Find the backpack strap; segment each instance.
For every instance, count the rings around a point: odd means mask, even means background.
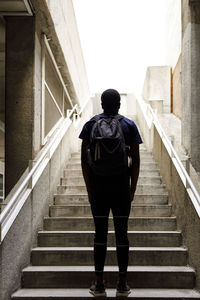
[[[96,122],[101,119],[101,116],[100,115],[96,115],[89,120],[91,121],[95,121]]]
[[[120,121],[120,120],[124,118],[124,116],[119,114],[117,115],[115,115],[114,118]]]

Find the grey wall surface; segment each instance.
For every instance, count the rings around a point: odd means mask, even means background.
[[[4,122],[5,120],[5,115],[4,117],[5,111],[5,22],[0,17],[0,120]]]
[[[154,134],[153,151],[154,157],[160,169],[160,173],[163,178],[163,180],[169,193],[169,199],[172,205],[172,214],[177,217],[177,224],[178,230],[181,230],[183,235],[183,245],[187,247],[189,255],[188,260],[189,265],[193,266],[196,272],[196,288],[200,290],[200,255],[199,251],[200,239],[200,219],[197,213],[191,200],[188,195],[186,190],[178,174],[158,133],[154,127]]]
[[[183,245],[188,248],[189,255],[188,260],[189,265],[193,266],[196,271],[196,285],[197,289],[200,289],[200,255],[199,251],[200,239],[200,219],[181,179],[167,151],[157,130],[153,124],[149,127],[140,106],[137,101],[137,117],[139,124],[140,129],[146,146],[148,150],[152,151],[155,159],[158,165],[164,184],[166,184],[166,187],[169,194],[169,201],[172,205],[172,214],[177,217],[177,228],[182,232],[183,236]]]
[[[70,156],[71,152],[75,152],[80,150],[80,144],[81,142],[78,137],[84,124],[92,115],[92,106],[90,101],[82,115],[82,118],[76,126],[72,123],[69,128],[45,169],[44,170],[33,190],[16,219],[8,233],[0,246],[1,264],[1,276],[0,280],[1,300],[9,300],[12,293],[21,286],[21,270],[26,266],[30,264],[30,250],[37,245],[37,232],[43,228],[43,218],[49,214],[49,204],[53,204],[53,196],[56,192],[56,188],[60,181],[60,177],[62,176],[64,167],[65,167]]]
[[[200,103],[199,99],[200,89],[200,74],[199,70],[200,54],[200,5],[199,1],[195,2],[186,0],[182,0],[182,69],[182,97],[183,101],[182,110],[182,138],[183,144],[191,158],[191,162],[196,171],[200,171],[200,121],[199,114],[200,116]]]
[[[152,66],[147,68],[146,75],[144,83],[143,92],[142,94],[144,98],[148,103],[148,101],[157,100],[163,100],[163,112],[166,113],[170,113],[171,109],[171,74],[170,67],[168,66]]]
[[[36,24],[38,32],[43,32],[46,36],[50,38],[49,42],[52,50],[57,62],[60,67],[60,71],[66,85],[71,98],[74,104],[77,103],[83,104],[89,97],[89,90],[86,71],[85,67],[76,23],[72,1],[52,0],[51,1],[45,0],[44,1],[38,0],[32,0],[32,2],[36,16]]]
[[[41,86],[42,88],[41,82],[42,78],[41,77],[41,36],[39,33],[35,33],[35,41],[34,62],[34,93],[33,114],[33,118],[34,120],[33,125],[32,140],[33,138],[32,153],[32,157],[35,157],[38,152],[39,152],[41,145]]]
[[[178,118],[182,119],[182,103],[181,86],[181,54],[176,65],[173,72],[173,102],[173,112]]]
[[[5,145],[6,150],[5,155],[6,164],[5,167],[6,195],[16,183],[27,167],[27,163],[32,157],[32,143],[33,121],[34,82],[34,60],[35,22],[33,17],[8,17],[6,23],[6,99],[5,130],[6,134]]]

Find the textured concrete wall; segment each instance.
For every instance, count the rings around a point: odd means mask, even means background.
[[[81,142],[78,137],[83,125],[92,115],[92,106],[90,102],[88,105],[82,115],[80,122],[75,126],[72,124],[63,138],[57,149],[42,174],[33,190],[33,191],[20,212],[0,247],[0,252],[1,266],[0,270],[1,274],[0,280],[1,300],[9,300],[12,293],[21,286],[21,270],[26,266],[30,264],[30,250],[37,245],[37,232],[43,228],[43,217],[48,215],[49,211],[49,204],[53,203],[53,196],[56,191],[56,187],[59,183],[64,168],[72,152],[80,150],[80,146]]]
[[[37,0],[32,0],[32,1],[36,16],[36,24],[38,32],[44,32],[50,40],[49,42],[57,63],[60,67],[60,71],[64,80],[67,85],[68,90],[73,103],[83,103],[89,98],[89,91],[86,72],[80,44],[76,22],[74,15],[73,5],[71,0],[67,1],[58,0],[43,0],[45,1]]]
[[[172,204],[172,214],[177,217],[177,224],[178,230],[181,230],[183,235],[183,245],[187,247],[189,255],[188,259],[188,263],[195,268],[197,277],[196,278],[196,285],[197,289],[200,289],[200,255],[199,251],[200,239],[200,219],[196,212],[191,200],[188,195],[184,186],[169,156],[167,151],[162,143],[161,139],[156,129],[154,129],[154,133],[153,152],[155,159],[160,169],[160,173],[167,188],[169,193],[169,200]]]
[[[145,80],[143,89],[143,93],[142,93],[144,98],[147,102],[150,100],[163,100],[163,112],[166,113],[170,113],[171,109],[171,74],[170,67],[166,66],[152,66],[147,68]]]
[[[142,136],[142,138],[148,151],[152,151],[153,145],[153,127],[152,125],[150,129],[149,127],[146,120],[145,120],[143,112],[141,109],[141,108],[137,101],[136,102],[136,115],[139,126]]]
[[[182,117],[182,105],[181,84],[181,54],[176,65],[174,69],[173,76],[173,112],[177,117],[181,119]]]
[[[182,3],[183,10],[182,21],[183,26],[182,29],[182,97],[183,101],[182,110],[182,138],[183,144],[189,154],[191,158],[191,162],[196,171],[200,172],[200,153],[199,149],[200,145],[200,103],[199,99],[200,89],[200,74],[199,70],[200,54],[200,3],[196,2],[183,0]]]
[[[169,0],[167,1],[166,2],[166,7],[165,28],[166,32],[165,47],[165,64],[171,66],[173,72],[175,68],[181,52],[181,0]]]
[[[33,125],[33,129],[32,136],[33,140],[32,151],[32,157],[35,157],[36,155],[39,151],[41,147],[41,47],[40,34],[35,33],[35,41],[34,62],[34,93],[33,114],[33,121],[34,119]]]
[[[28,160],[32,159],[32,143],[33,121],[34,82],[33,78],[34,74],[34,47],[35,25],[34,18],[30,17],[8,17],[6,23],[6,127],[5,125],[6,136],[5,145],[6,149],[6,153],[5,157],[6,161],[6,195],[17,181],[27,167]]]
[[[129,115],[131,116],[135,116],[136,114],[136,98],[134,94],[127,94],[126,98],[127,106],[127,110],[126,115],[129,116]]]
[[[5,111],[5,24],[1,18],[0,19],[0,121],[4,122],[5,120],[5,115],[4,117]]]
[[[82,103],[87,100],[88,96],[88,85],[86,71],[82,54],[80,41],[76,22],[73,5],[71,0],[66,1],[60,0],[46,0],[50,13],[52,17],[59,40],[64,54],[75,89],[79,102]]]

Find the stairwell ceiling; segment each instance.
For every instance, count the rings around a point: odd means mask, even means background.
[[[32,15],[32,11],[30,3],[28,0],[0,0],[0,15],[9,16],[23,16]]]

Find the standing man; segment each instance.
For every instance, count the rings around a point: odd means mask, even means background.
[[[127,234],[128,228],[128,220],[130,212],[131,203],[133,200],[139,174],[140,161],[139,150],[139,145],[142,141],[137,128],[134,122],[118,114],[120,106],[120,95],[115,89],[107,89],[101,96],[101,104],[103,109],[103,113],[93,118],[85,124],[79,137],[82,141],[81,157],[83,176],[85,181],[95,225],[94,248],[94,255],[95,275],[96,279],[90,288],[89,292],[95,296],[106,296],[103,274],[106,255],[107,243],[108,220],[110,209],[112,210],[116,239],[117,258],[119,269],[119,280],[117,283],[117,289],[116,296],[128,296],[131,292],[130,288],[127,284],[127,271],[128,265],[129,243]],[[128,166],[128,155],[132,162],[131,166]]]

